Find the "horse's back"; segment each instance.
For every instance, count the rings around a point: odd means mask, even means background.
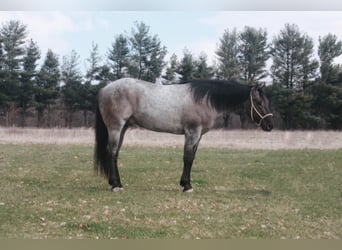
[[[155,84],[135,79],[127,78],[123,78],[109,84],[100,91],[99,98],[100,106],[103,114],[107,114],[108,118],[106,123],[120,122],[124,122],[128,120],[132,123],[151,130],[175,133],[184,133],[183,125],[184,109],[192,103],[191,95],[189,91],[189,87],[185,84],[177,85],[163,85]]]
[[[130,78],[123,78],[110,83],[100,91],[100,98],[107,99],[117,105],[120,105],[120,102],[125,101],[129,102],[133,106],[150,106],[155,108],[159,107],[168,106],[174,106],[174,104],[180,104],[180,102],[189,101],[189,97],[192,97],[189,93],[189,88],[186,84],[172,85],[166,85],[154,84],[146,81]]]

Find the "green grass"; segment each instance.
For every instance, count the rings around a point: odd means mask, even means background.
[[[0,145],[0,238],[116,238],[120,239],[169,238],[173,239],[188,238],[214,238],[235,239],[258,238],[264,239],[295,238],[315,239],[320,238],[342,238],[342,150],[237,150],[200,148],[192,172],[193,193],[182,193],[178,183],[182,169],[182,148],[159,148],[124,147],[120,156],[120,173],[124,188],[124,192],[112,193],[105,179],[94,175],[92,164],[93,150],[91,146],[21,145]]]

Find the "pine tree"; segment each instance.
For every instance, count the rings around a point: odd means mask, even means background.
[[[284,29],[280,31],[280,34],[274,39],[272,51],[273,63],[271,68],[273,80],[275,84],[278,84],[287,88],[295,89],[303,89],[307,83],[315,77],[318,63],[314,58],[313,49],[313,41],[306,34],[302,35],[297,25],[286,24]]]
[[[114,79],[113,74],[112,75],[110,67],[106,65],[101,65],[103,66],[100,66],[98,74],[96,77],[96,80],[100,81],[99,82],[97,86],[98,86],[98,90],[99,89],[105,86],[111,81]]]
[[[312,104],[312,108],[315,115],[320,117],[324,122],[325,127],[329,129],[342,130],[342,87],[336,85],[323,83],[321,82],[317,82],[312,86],[311,90],[313,98]]]
[[[303,35],[303,48],[301,52],[301,66],[299,70],[300,77],[301,81],[300,86],[304,91],[308,88],[317,77],[317,71],[319,64],[317,60],[315,59],[316,57],[314,51],[314,44],[312,38],[308,37],[305,33],[305,35]]]
[[[129,69],[130,76],[140,79],[148,81],[153,82],[160,76],[163,68],[165,64],[164,62],[164,58],[166,54],[166,48],[162,46],[160,41],[157,35],[153,36],[149,34],[149,26],[148,26],[142,22],[140,23],[136,22],[134,27],[131,31],[131,36],[129,40],[130,41],[131,53]]]
[[[64,84],[62,88],[62,99],[66,110],[65,121],[65,125],[71,129],[73,113],[81,107],[83,100],[80,94],[82,90],[82,76],[79,69],[79,62],[80,58],[76,51],[73,49],[69,55],[63,57],[63,62],[61,68],[61,79]]]
[[[176,54],[172,54],[172,56],[170,58],[169,65],[166,69],[166,74],[165,72],[164,78],[170,83],[174,82],[176,79],[176,73],[178,66],[178,61],[177,56]]]
[[[111,65],[113,72],[113,80],[119,79],[123,77],[127,74],[128,69],[129,55],[128,39],[122,34],[119,34],[115,39],[110,50],[108,52],[108,56],[107,56],[111,64]]]
[[[280,31],[280,34],[274,39],[272,53],[273,58],[272,75],[274,84],[273,99],[276,108],[283,120],[286,129],[307,128],[315,128],[319,122],[319,117],[315,115],[312,109],[312,104],[315,97],[307,90],[315,79],[318,66],[318,62],[314,59],[313,46],[313,40],[306,35],[300,32],[297,25],[292,25],[286,24],[284,29]]]
[[[4,69],[12,73],[16,73],[20,68],[20,64],[22,61],[22,56],[24,55],[25,51],[24,45],[27,34],[27,26],[23,24],[19,21],[11,20],[3,25],[0,33],[2,38],[4,54]]]
[[[81,96],[82,101],[79,108],[83,111],[83,125],[87,127],[89,126],[88,116],[89,112],[94,111],[94,107],[96,106],[96,96],[98,91],[102,85],[101,82],[100,76],[102,68],[100,64],[101,62],[101,58],[98,51],[98,45],[93,42],[92,47],[90,52],[90,56],[87,60],[89,64],[89,68],[88,69],[85,77],[85,81],[81,88],[79,95]]]
[[[195,60],[194,65],[195,63],[195,68],[193,76],[197,79],[211,79],[213,76],[213,71],[212,67],[208,66],[207,59],[208,61],[208,59],[207,55],[203,52],[202,52],[197,60]]]
[[[155,82],[157,80],[156,79],[160,77],[163,69],[166,64],[164,61],[164,57],[166,56],[167,52],[166,47],[162,46],[161,42],[157,36],[156,34],[152,39],[151,45],[151,49],[150,60],[147,60],[146,64],[147,68],[147,71],[144,77],[144,79],[151,82]]]
[[[267,42],[267,34],[266,30],[260,29],[258,30],[254,28],[250,27],[245,27],[244,31],[239,36],[240,41],[239,48],[239,53],[238,57],[241,70],[241,79],[249,83],[255,82],[267,76],[267,71],[265,70],[266,62],[269,58],[269,54]]]
[[[27,27],[18,20],[12,20],[2,25],[0,32],[1,41],[2,45],[1,56],[1,73],[2,78],[0,81],[0,88],[2,93],[0,95],[0,104],[4,110],[6,117],[6,125],[12,125],[11,111],[14,111],[18,101],[18,97],[20,82],[20,75],[21,65],[25,51],[24,45],[27,34]]]
[[[38,74],[37,80],[35,82],[35,97],[34,95],[35,102],[35,106],[38,113],[37,118],[37,125],[38,127],[42,126],[43,121],[42,120],[44,112],[47,108],[47,126],[50,127],[50,109],[51,105],[55,104],[59,93],[60,72],[59,67],[59,62],[58,57],[52,50],[48,50],[45,59],[41,68]]]
[[[79,105],[79,109],[83,111],[83,126],[88,127],[90,126],[89,122],[88,117],[89,112],[91,112],[95,110],[96,104],[96,97],[99,89],[99,85],[92,85],[91,82],[87,81],[85,83],[81,85],[78,94],[80,97],[81,101]]]
[[[313,114],[311,106],[312,107],[313,95],[308,95],[303,91],[299,91],[295,89],[285,88],[278,85],[273,85],[272,101],[275,106],[277,111],[282,119],[284,129],[314,129],[318,127],[320,119],[317,115]]]
[[[186,47],[183,51],[183,56],[179,64],[179,66],[177,70],[177,73],[181,75],[181,76],[180,80],[184,82],[194,79],[194,72],[195,70],[194,59],[192,54]]]
[[[342,129],[342,86],[341,69],[339,65],[334,65],[334,59],[342,54],[342,41],[338,40],[337,36],[329,33],[329,34],[319,39],[318,53],[320,60],[320,70],[321,76],[320,80],[315,83],[310,90],[313,97],[312,107],[313,111],[316,115],[320,116],[323,121],[325,126],[330,129]]]
[[[240,69],[238,58],[239,48],[238,46],[239,42],[239,38],[236,29],[231,30],[225,30],[223,35],[219,42],[219,46],[215,53],[217,55],[219,63],[218,65],[217,76],[219,79],[232,80],[239,79]]]
[[[33,100],[34,90],[34,84],[37,79],[37,69],[38,61],[40,58],[40,51],[38,45],[31,39],[29,44],[26,49],[25,57],[23,59],[23,70],[21,74],[21,79],[19,88],[18,101],[18,105],[21,109],[21,126],[25,126],[25,116],[27,109],[33,104],[34,98]]]
[[[99,76],[98,76],[101,70],[101,65],[100,67],[101,59],[98,49],[98,45],[93,42],[92,44],[92,48],[90,52],[90,57],[86,59],[89,64],[89,66],[85,75],[86,81],[92,83],[98,80],[99,80]]]
[[[9,97],[6,92],[5,90],[7,86],[5,78],[6,77],[5,64],[5,60],[3,47],[3,43],[1,35],[0,36],[0,90],[1,88],[0,95],[0,112],[5,105],[8,101]]]
[[[337,36],[329,33],[329,34],[323,37],[324,38],[319,37],[319,42],[318,53],[320,60],[320,68],[321,78],[322,82],[327,83],[329,83],[337,81],[338,77],[338,67],[334,65],[333,64],[334,59],[342,54],[342,41],[338,40]]]

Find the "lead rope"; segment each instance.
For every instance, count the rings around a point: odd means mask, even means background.
[[[254,105],[252,95],[252,91],[250,91],[250,95],[251,109],[251,119],[259,126],[261,126],[262,121],[266,118],[270,116],[272,117],[273,115],[272,113],[268,113],[264,115],[264,116],[260,114],[260,113],[256,108]],[[257,113],[260,118],[260,120],[258,124],[254,119],[253,112],[253,108],[256,113]]]

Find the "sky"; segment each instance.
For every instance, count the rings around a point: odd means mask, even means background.
[[[157,35],[168,52],[167,59],[174,53],[180,58],[185,47],[197,57],[202,51],[207,54],[210,65],[215,61],[215,52],[220,38],[223,34],[224,30],[236,28],[239,32],[246,26],[258,28],[265,28],[268,32],[268,37],[270,41],[283,29],[286,23],[297,24],[300,30],[312,37],[317,48],[319,37],[331,33],[336,35],[342,41],[342,11],[233,11],[211,10],[177,10],[171,11],[159,10],[149,11],[145,10],[133,11],[112,11],[94,10],[88,11],[60,10],[56,11],[48,10],[34,10],[16,11],[9,10],[0,12],[0,25],[10,20],[19,20],[27,25],[28,39],[33,39],[41,49],[42,58],[44,58],[48,49],[51,49],[61,57],[70,53],[73,49],[80,55],[81,61],[80,67],[83,72],[87,66],[86,61],[90,54],[92,43],[97,43],[104,63],[107,53],[116,36],[122,33],[130,34],[135,21],[142,22],[150,26],[150,35]],[[342,58],[338,58],[337,63],[342,62]]]

